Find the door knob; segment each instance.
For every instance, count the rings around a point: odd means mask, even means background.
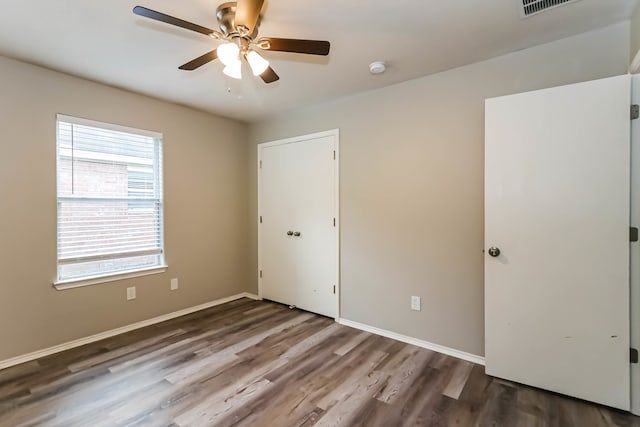
[[[287,231],[287,233],[285,233],[289,236],[292,236],[294,234],[293,231]]]
[[[490,247],[488,250],[489,255],[493,257],[497,257],[499,256],[501,252],[499,248],[495,247]]]
[[[297,231],[292,234],[296,237],[298,237],[302,234],[298,231]]]

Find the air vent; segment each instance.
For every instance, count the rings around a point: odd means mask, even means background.
[[[522,0],[522,5],[521,14],[523,18],[529,17],[550,9],[569,4],[580,0]]]

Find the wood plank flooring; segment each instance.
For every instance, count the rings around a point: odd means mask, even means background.
[[[273,303],[243,299],[0,371],[0,426],[292,426],[619,426],[640,426],[640,419],[626,413],[486,376],[483,367],[427,350],[336,324],[333,320]]]

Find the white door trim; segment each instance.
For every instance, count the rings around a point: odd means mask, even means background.
[[[260,273],[262,269],[262,236],[260,219],[262,211],[261,202],[261,170],[260,172],[262,158],[261,153],[262,148],[301,142],[320,138],[333,136],[335,140],[336,155],[335,162],[335,177],[334,216],[336,219],[336,276],[335,280],[336,292],[336,319],[340,319],[340,219],[339,215],[340,187],[340,178],[339,174],[340,168],[340,151],[339,128],[327,131],[304,135],[268,142],[257,144],[257,162],[258,190],[257,194],[258,198],[258,213],[257,217],[258,239],[258,295],[262,299],[262,279]]]
[[[640,348],[640,326],[640,248],[638,242],[631,242],[630,247],[630,290],[631,308],[630,319],[631,323],[630,334],[630,341],[631,347],[636,349]],[[631,223],[631,227],[640,227],[640,119],[631,120]],[[640,416],[640,365],[631,363],[631,413]],[[632,104],[640,104],[640,75],[632,75]],[[640,60],[640,51],[636,58]]]

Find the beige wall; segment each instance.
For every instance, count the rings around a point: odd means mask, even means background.
[[[640,3],[636,7],[635,12],[631,20],[631,35],[630,56],[630,60],[632,60],[640,49]]]
[[[15,356],[245,291],[247,287],[247,228],[248,214],[246,156],[247,125],[171,104],[0,57],[0,273],[0,361]],[[56,275],[56,187],[55,114],[60,113],[134,127],[159,131],[164,134],[164,175],[166,256],[169,267],[167,273],[58,292],[50,286]],[[130,302],[125,301],[125,287],[137,285],[138,299]],[[172,277],[179,277],[180,289],[170,293],[169,284]]]
[[[629,22],[397,85],[272,117],[250,127],[250,144],[247,154],[250,171],[252,277],[256,278],[256,143],[336,128],[340,128],[340,185],[342,317],[479,355],[484,354],[483,307],[483,177],[484,98],[621,74],[625,72],[629,61]],[[422,312],[410,311],[410,295],[422,296]],[[250,291],[257,292],[255,278]]]

